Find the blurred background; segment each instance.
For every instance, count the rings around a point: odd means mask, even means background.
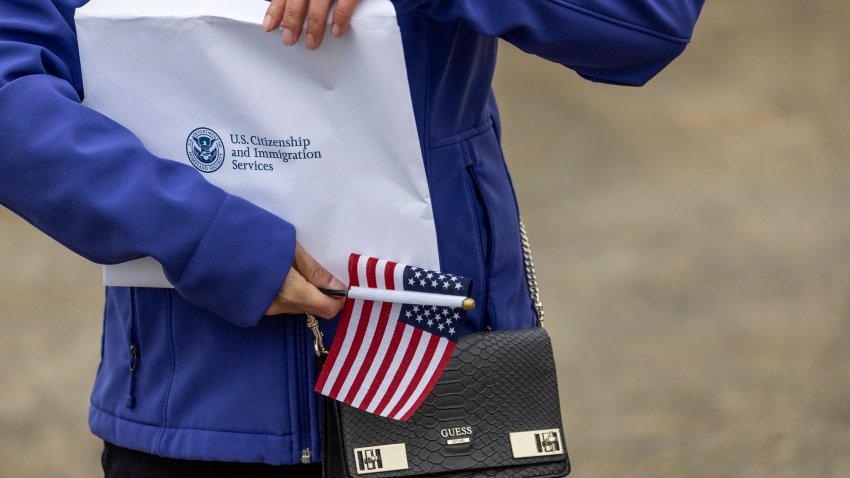
[[[555,342],[567,439],[576,478],[623,477],[850,477],[850,90],[850,4],[840,0],[748,2],[714,0],[707,3],[692,44],[681,58],[645,88],[633,89],[592,84],[565,70],[504,46],[495,82],[503,112],[504,144],[538,264],[548,328]],[[6,210],[0,209],[0,465],[7,477],[98,477],[100,443],[88,433],[86,422],[89,391],[99,359],[102,299],[100,268],[73,255]]]

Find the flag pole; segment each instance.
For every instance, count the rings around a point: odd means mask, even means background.
[[[360,287],[351,287],[347,290],[319,288],[321,292],[329,296],[340,297],[381,302],[400,303],[416,305],[462,308],[467,311],[473,310],[476,306],[475,300],[470,297],[432,293],[409,291],[376,289]]]

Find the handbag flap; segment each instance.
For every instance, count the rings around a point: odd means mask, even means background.
[[[341,403],[335,403],[341,432],[340,442],[347,476],[354,477],[374,474],[380,477],[431,476],[498,476],[498,470],[523,465],[522,471],[513,470],[510,476],[540,477],[566,475],[570,470],[564,442],[554,361],[549,337],[542,327],[522,330],[478,333],[461,338],[447,367],[431,393],[407,423],[374,415]]]

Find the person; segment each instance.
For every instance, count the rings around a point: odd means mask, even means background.
[[[342,287],[298,242],[292,224],[206,182],[195,169],[151,154],[127,129],[81,104],[84,94],[74,29],[74,11],[87,0],[0,0],[0,203],[76,253],[103,265],[148,256],[158,259],[174,289],[107,287],[101,360],[91,398],[89,422],[92,432],[106,442],[103,463],[106,476],[314,476],[321,457],[319,400],[311,390],[317,372],[303,315],[306,311],[332,320],[342,303],[317,291],[317,287]],[[491,86],[499,38],[525,51],[568,67],[588,80],[619,85],[643,85],[680,54],[689,41],[703,0],[394,0],[402,33],[410,91],[432,200],[442,270],[472,278],[477,309],[470,315],[461,332],[528,327],[535,323],[523,271],[516,200],[501,152],[499,114]],[[262,26],[289,46],[303,43],[311,50],[345,33],[357,0],[273,0]]]

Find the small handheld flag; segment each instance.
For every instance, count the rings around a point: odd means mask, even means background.
[[[324,291],[333,294],[345,294],[347,298],[335,340],[315,387],[316,392],[374,414],[404,421],[410,418],[438,380],[454,350],[466,311],[475,305],[469,297],[472,282],[466,278],[418,268],[384,260],[352,254],[349,259],[350,288],[346,291]]]

